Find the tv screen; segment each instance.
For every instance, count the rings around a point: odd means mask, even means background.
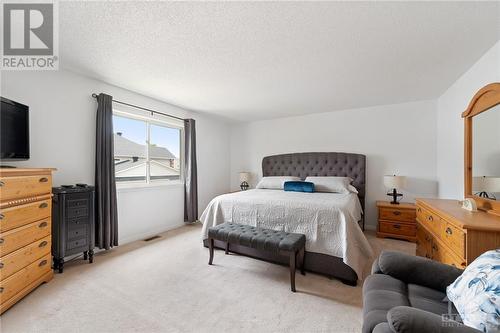
[[[29,107],[2,97],[1,96],[0,111],[0,160],[24,160],[29,159],[30,155],[29,144]]]

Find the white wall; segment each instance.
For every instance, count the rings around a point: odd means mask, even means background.
[[[434,100],[392,105],[388,105],[334,112],[253,122],[233,126],[231,133],[231,183],[233,190],[238,187],[238,171],[250,171],[254,174],[253,186],[261,176],[261,161],[264,156],[283,153],[317,151],[362,153],[367,156],[367,189],[366,223],[373,229],[376,225],[376,215],[375,200],[380,199],[386,200],[386,190],[383,185],[383,175],[388,174],[405,175],[409,177],[408,190],[405,194],[405,201],[411,201],[417,196],[437,196],[436,173],[436,121]]]
[[[500,40],[485,54],[465,73],[452,85],[441,96],[438,100],[437,105],[437,178],[439,182],[439,196],[444,198],[461,199],[464,195],[464,172],[463,168],[464,154],[463,156],[464,138],[463,134],[464,128],[464,122],[460,115],[467,108],[468,104],[474,95],[479,89],[488,84],[494,82],[500,82]]]
[[[9,164],[27,167],[55,167],[59,170],[54,175],[54,184],[94,183],[95,116],[96,103],[90,94],[102,92],[112,95],[115,99],[183,117],[191,117],[197,120],[197,142],[199,186],[199,206],[202,211],[211,198],[229,190],[229,125],[220,119],[191,112],[169,104],[165,103],[67,71],[19,71],[13,72],[3,71],[1,81],[1,95],[8,98],[30,106],[31,160],[24,162],[10,162]],[[163,186],[155,188],[118,190],[119,218],[119,238],[122,243],[154,234],[183,224],[183,188],[178,186]]]

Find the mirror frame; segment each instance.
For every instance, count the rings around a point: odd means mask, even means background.
[[[462,114],[462,118],[464,118],[464,182],[465,198],[472,198],[477,202],[478,209],[500,216],[500,201],[484,198],[477,196],[472,193],[472,173],[473,163],[472,159],[473,139],[473,117],[492,108],[493,107],[500,104],[500,82],[496,82],[487,85],[480,89],[474,96],[466,109]]]

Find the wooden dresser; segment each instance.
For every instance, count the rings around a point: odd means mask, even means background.
[[[51,174],[54,169],[26,169],[14,168],[12,169],[0,169],[0,314],[5,311],[39,285],[52,279],[53,273],[51,266],[51,216],[52,178]]]
[[[391,204],[390,202],[384,201],[377,201],[378,213],[378,222],[377,237],[384,238],[386,237],[402,239],[414,242],[416,241],[416,208],[414,204],[410,203]]]
[[[456,200],[432,199],[417,199],[417,243],[416,254],[425,257],[460,268],[464,268],[480,255],[486,251],[500,247],[500,217],[480,211],[474,212],[467,211],[461,208],[461,204]]]

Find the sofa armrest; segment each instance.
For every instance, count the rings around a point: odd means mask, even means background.
[[[444,321],[442,317],[439,315],[419,309],[406,306],[399,306],[391,309],[387,315],[388,324],[391,330],[396,333],[420,333],[424,332],[429,333],[479,333],[480,331],[454,321]]]
[[[463,270],[422,257],[414,256],[399,252],[386,251],[382,251],[378,259],[378,266],[381,272],[403,281],[402,282],[420,285],[444,292],[446,291],[446,287],[456,280],[462,274]]]

